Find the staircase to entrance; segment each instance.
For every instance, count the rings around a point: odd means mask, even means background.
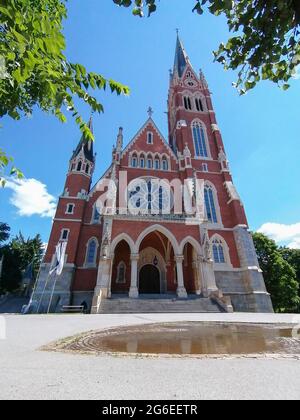
[[[103,314],[112,313],[118,314],[125,313],[220,313],[225,312],[219,305],[209,298],[204,298],[196,296],[189,296],[188,299],[177,299],[176,295],[172,296],[168,295],[140,295],[138,299],[131,299],[125,296],[113,295],[112,298],[103,300],[98,311]]]

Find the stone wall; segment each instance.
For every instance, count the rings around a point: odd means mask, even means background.
[[[62,275],[56,278],[55,275],[49,276],[50,264],[42,264],[40,273],[39,277],[37,281],[36,287],[32,297],[32,300],[36,302],[39,308],[38,312],[43,313],[47,312],[49,305],[53,288],[54,290],[52,302],[50,308],[50,313],[57,313],[61,312],[62,307],[65,306],[70,305],[71,299],[71,291],[72,282],[74,274],[74,266],[65,266]]]
[[[217,286],[222,291],[225,296],[230,296],[232,302],[233,308],[235,312],[251,312],[272,313],[273,309],[271,299],[265,288],[264,281],[261,273],[257,270],[250,270],[246,271],[234,271],[232,272],[228,271],[224,272],[220,271],[215,273]]]

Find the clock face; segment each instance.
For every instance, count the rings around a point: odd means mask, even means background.
[[[130,183],[127,190],[128,202],[128,209],[133,214],[170,214],[171,210],[172,193],[170,187],[166,183],[154,178],[149,179],[139,178]]]

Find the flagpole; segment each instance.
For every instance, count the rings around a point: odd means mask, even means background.
[[[39,299],[39,304],[37,309],[37,313],[39,313],[40,309],[45,293],[49,280],[49,279],[53,273],[52,269],[54,265],[54,264],[53,260],[50,265],[49,271],[45,282],[42,294],[40,300]],[[56,247],[55,253],[56,261],[57,259],[57,250],[58,244]],[[45,257],[44,255],[43,261],[42,264],[44,261]],[[37,284],[38,279],[37,277],[36,286]],[[40,269],[41,271],[41,267],[40,265]]]
[[[37,312],[38,314],[41,306],[42,300],[43,300],[47,285],[48,285],[48,282],[51,275],[50,272],[50,268],[49,271],[47,278],[45,282],[44,288],[41,296],[37,310]]]
[[[39,266],[39,268],[35,281],[33,289],[31,295],[29,303],[30,304],[32,303],[32,299],[35,293],[37,285],[41,270],[41,267],[43,263],[43,260],[42,260]]]
[[[52,270],[54,264],[55,263],[51,262],[49,270],[45,283],[41,297],[39,301],[39,304],[37,310],[37,314],[39,313],[40,309],[45,293],[48,283],[50,278],[53,273]],[[41,267],[44,262],[45,256],[44,257],[42,263],[40,266],[40,270],[41,272]],[[38,278],[37,276],[36,285],[35,289],[36,289],[38,280]],[[56,252],[58,251],[55,251],[55,255],[56,257]]]
[[[52,264],[51,262],[49,270],[45,283],[42,294],[41,293],[41,298],[40,298],[37,310],[37,314],[39,313],[42,301],[43,301],[44,296],[48,282],[49,278],[51,274],[50,274],[52,266]],[[35,292],[37,291],[37,287],[39,278],[41,271],[43,263],[44,264],[46,253],[45,253],[43,257],[42,261],[40,265],[38,274],[36,280],[33,292],[31,298],[33,297]]]
[[[58,263],[55,269],[55,274],[53,286],[47,312],[47,314],[49,314],[55,290],[58,277],[61,275],[64,267],[65,261],[65,256],[67,245],[67,241],[62,241],[64,242],[60,242],[56,249],[56,254]]]

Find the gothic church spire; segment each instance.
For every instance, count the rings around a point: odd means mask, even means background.
[[[182,42],[179,37],[179,35],[177,32],[177,38],[175,55],[174,68],[173,74],[175,75],[176,74],[181,78],[187,65],[191,65],[189,58],[186,52]]]
[[[76,158],[82,150],[83,150],[85,158],[94,164],[95,158],[93,150],[93,141],[89,140],[88,141],[84,135],[82,135],[81,139],[78,145],[73,154],[72,159]],[[88,127],[91,131],[93,134],[93,124],[92,117],[91,117],[88,123]]]

